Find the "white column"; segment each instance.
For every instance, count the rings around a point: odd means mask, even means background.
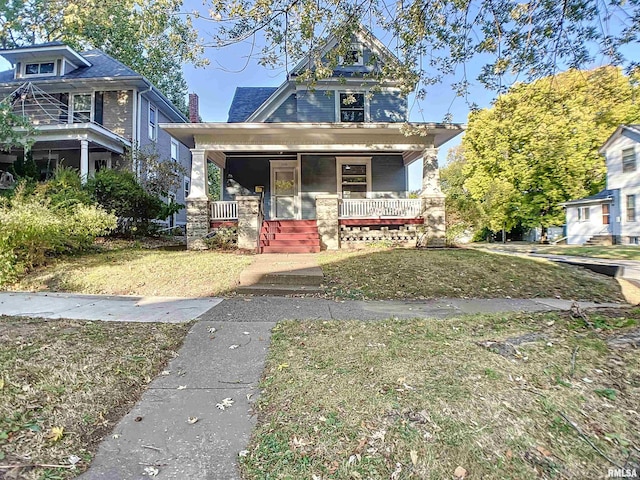
[[[199,200],[208,199],[208,175],[206,150],[202,149],[191,149],[192,157],[191,179],[190,192],[188,198],[190,200]]]
[[[423,172],[422,191],[421,196],[427,196],[441,193],[440,184],[438,165],[438,148],[428,148],[424,150],[423,157]]]
[[[80,145],[81,143],[80,154],[80,174],[82,182],[85,183],[89,175],[89,157],[88,140],[81,140]]]

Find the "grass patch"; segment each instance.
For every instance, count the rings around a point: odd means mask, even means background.
[[[185,324],[116,323],[34,319],[0,316],[0,465],[29,465],[34,464],[69,465],[71,456],[79,457],[76,471],[65,468],[20,468],[11,472],[17,476],[7,478],[42,479],[60,479],[71,478],[87,468],[101,438],[110,431],[122,415],[128,411],[147,385],[179,348],[189,327]]]
[[[580,256],[600,258],[634,260],[640,260],[640,248],[636,246],[613,245],[615,246],[539,246],[535,247],[536,253],[553,254]]]
[[[618,284],[611,278],[594,273],[578,267],[553,263],[545,260],[531,259],[466,249],[426,250],[367,250],[355,252],[333,252],[320,254],[320,260],[328,285],[329,294],[339,298],[376,299],[459,297],[482,298],[511,297],[515,298],[558,297],[569,299],[596,301],[623,301]]]
[[[240,460],[243,477],[248,480],[285,478],[354,479],[383,478],[412,479],[451,479],[457,467],[463,467],[471,478],[598,478],[606,476],[608,465],[565,419],[571,420],[605,454],[623,465],[640,463],[640,419],[636,411],[640,401],[640,349],[608,349],[606,338],[612,331],[576,330],[575,321],[564,314],[478,315],[446,320],[422,320],[370,322],[283,322],[276,325],[262,383],[263,393],[257,405],[260,417],[246,456]],[[497,341],[532,332],[542,333],[545,337],[518,345],[515,356],[507,358],[477,344],[489,340]],[[605,313],[613,318],[637,317],[637,311],[622,310]],[[617,335],[630,329],[614,329]]]
[[[14,290],[38,291],[42,290],[71,292],[91,294],[199,297],[224,295],[233,291],[237,285],[240,273],[252,260],[251,256],[227,252],[203,251],[169,251],[157,249],[129,248],[114,248],[81,256],[62,259],[45,268],[36,270],[23,277],[18,283],[5,287]]]

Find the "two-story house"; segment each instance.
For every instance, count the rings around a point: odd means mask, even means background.
[[[621,125],[601,147],[600,152],[606,159],[606,189],[592,196],[564,203],[566,210],[567,243],[572,244],[596,243],[603,244],[640,244],[640,167],[638,160],[640,153],[640,125]]]
[[[434,236],[444,237],[444,200],[439,188],[437,169],[437,148],[463,131],[461,125],[426,123],[409,125],[407,96],[403,93],[398,82],[391,78],[380,80],[376,74],[399,60],[363,26],[350,40],[350,49],[342,55],[329,77],[310,84],[301,78],[313,62],[308,58],[301,61],[278,88],[253,87],[237,88],[229,112],[228,122],[160,126],[184,142],[194,141],[191,206],[194,221],[187,227],[188,243],[208,232],[210,223],[239,220],[238,199],[259,196],[262,219],[258,250],[266,252],[302,252],[344,246],[348,243],[407,238],[412,225],[425,223],[424,198],[430,197],[434,206],[427,214],[433,224],[440,224]],[[206,184],[198,179],[205,179],[206,161],[215,162],[222,170],[222,201],[207,205]],[[423,199],[409,198],[407,171],[409,164],[424,158]],[[340,229],[329,241],[323,240],[322,230],[327,214],[326,201],[335,202],[335,223]],[[326,41],[316,56],[325,60],[335,52],[340,39],[333,37]]]
[[[173,192],[175,201],[184,204],[190,185],[191,154],[188,146],[159,128],[161,122],[185,123],[189,120],[160,92],[145,78],[100,50],[92,50],[80,53],[59,41],[43,44],[0,51],[0,55],[14,66],[11,70],[0,72],[0,99],[10,103],[15,113],[29,117],[35,129],[35,141],[30,152],[39,170],[40,178],[45,179],[59,164],[76,168],[85,179],[102,168],[112,168],[126,149],[137,147],[144,151],[156,151],[163,160],[179,162],[187,172],[177,192]],[[14,149],[0,153],[0,169],[5,171],[20,157],[25,157],[24,149]],[[184,209],[168,221],[170,225],[185,225],[186,213]]]

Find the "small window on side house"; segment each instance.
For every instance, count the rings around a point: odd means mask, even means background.
[[[363,53],[363,48],[361,44],[351,44],[345,54],[340,60],[340,64],[347,66],[353,65],[357,66],[361,66],[364,64]]]
[[[157,108],[149,104],[148,123],[148,135],[150,140],[157,140]]]
[[[628,222],[635,222],[636,218],[636,202],[635,195],[627,195],[626,198],[626,213],[627,211],[626,217]]]
[[[590,218],[590,207],[578,207],[578,221],[581,222],[588,222]]]
[[[349,122],[356,123],[365,121],[365,95],[362,93],[339,93],[340,120],[342,122]]]
[[[185,176],[184,179],[183,190],[184,188],[184,198],[187,198],[190,192],[190,178],[189,178]]]
[[[634,148],[629,148],[622,151],[622,166],[623,172],[632,172],[636,170],[636,157]]]

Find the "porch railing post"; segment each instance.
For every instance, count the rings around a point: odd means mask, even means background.
[[[420,196],[422,200],[422,214],[428,239],[427,246],[444,246],[446,242],[445,196],[441,190],[440,185],[437,154],[438,150],[434,148],[429,148],[424,151],[423,158],[423,189]]]
[[[256,196],[236,196],[238,215],[238,249],[255,250],[257,245],[260,229],[260,197]]]
[[[316,198],[316,215],[319,234],[322,248],[328,250],[336,250],[340,248],[339,223],[339,197],[336,195],[318,195]]]
[[[207,154],[205,150],[201,149],[191,149],[192,154],[191,185],[189,196],[186,198],[187,220],[186,230],[187,232],[187,248],[190,250],[201,250],[207,248],[203,238],[209,233],[210,223],[210,214],[209,201],[207,193]]]

